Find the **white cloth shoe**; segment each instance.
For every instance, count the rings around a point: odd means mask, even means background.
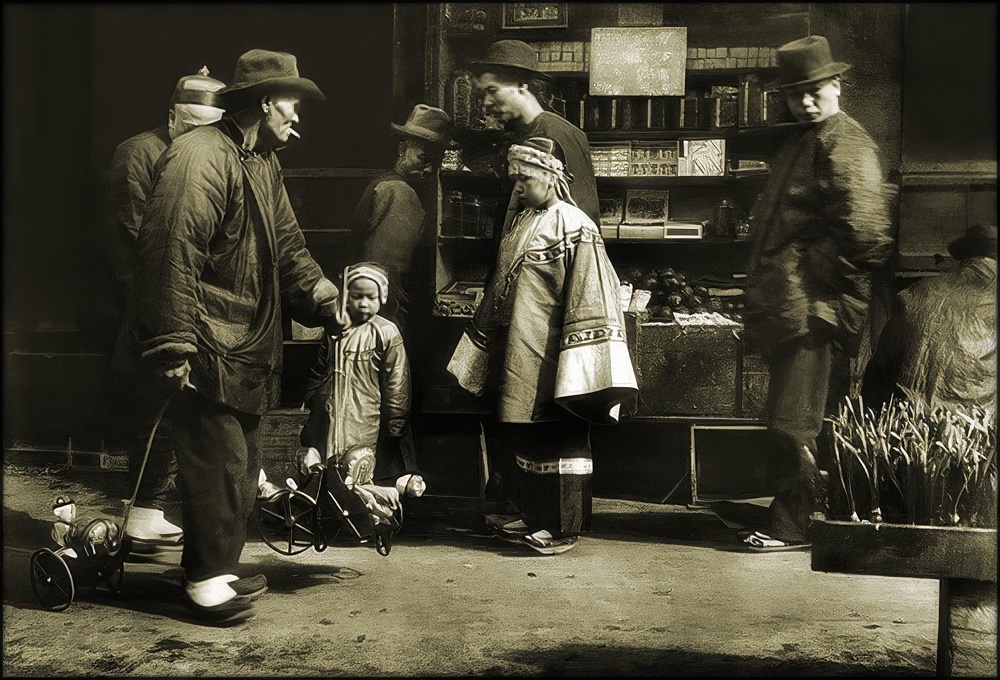
[[[162,510],[152,508],[132,507],[129,512],[125,534],[134,539],[142,541],[153,541],[174,543],[180,541],[183,536],[183,529],[166,520]]]
[[[201,607],[212,607],[227,602],[238,595],[227,583],[238,579],[236,575],[227,574],[197,582],[187,581],[184,586],[185,593],[192,602]]]

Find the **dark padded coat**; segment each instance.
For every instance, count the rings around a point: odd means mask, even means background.
[[[174,141],[158,162],[158,174],[149,197],[139,235],[139,263],[137,301],[134,310],[135,338],[142,356],[161,364],[188,359],[192,367],[191,380],[202,396],[247,413],[260,414],[278,405],[282,356],[282,301],[289,304],[293,317],[307,325],[318,325],[320,306],[335,306],[337,292],[309,253],[284,187],[280,164],[274,152],[250,153],[241,148],[242,132],[228,116],[216,124],[197,128]]]
[[[867,320],[872,293],[872,274],[884,267],[893,249],[892,229],[876,145],[861,125],[843,111],[820,123],[795,129],[779,150],[773,162],[769,184],[754,210],[758,224],[748,274],[746,322],[753,344],[770,348],[817,331],[826,334],[850,356],[856,355]]]

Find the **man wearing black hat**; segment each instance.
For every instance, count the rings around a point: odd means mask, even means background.
[[[770,509],[770,525],[744,539],[751,548],[766,550],[804,544],[811,513],[822,509],[822,488],[817,446],[825,415],[832,412],[852,387],[832,384],[850,375],[849,362],[866,359],[859,356],[869,320],[873,275],[884,268],[892,252],[891,225],[876,144],[860,124],[840,109],[841,76],[851,66],[833,61],[826,38],[812,35],[786,44],[777,50],[778,70],[788,105],[799,124],[780,148],[773,162],[768,185],[754,210],[759,225],[748,269],[746,322],[748,339],[764,353],[769,365],[768,426],[789,461],[785,479],[775,480],[779,489]]]
[[[404,125],[391,123],[392,130],[400,139],[397,150],[397,158],[393,169],[372,180],[364,190],[357,206],[355,218],[360,231],[366,235],[363,260],[379,263],[388,271],[391,283],[388,302],[383,308],[382,314],[395,322],[405,337],[405,324],[410,292],[415,289],[412,281],[408,280],[414,252],[424,228],[425,212],[417,192],[423,182],[432,175],[450,141],[450,118],[444,110],[423,104],[416,104]]]
[[[196,127],[217,122],[225,112],[218,105],[216,94],[226,84],[210,77],[208,68],[203,66],[197,74],[180,78],[177,82],[169,103],[167,124],[126,139],[115,148],[109,175],[110,233],[109,255],[119,289],[123,316],[134,286],[137,251],[136,242],[146,202],[153,180],[155,163],[171,141]],[[178,542],[183,531],[163,517],[164,508],[174,495],[176,480],[176,464],[166,428],[159,429],[144,469],[141,456],[157,408],[148,404],[147,394],[136,392],[132,367],[116,362],[116,417],[115,428],[130,444],[130,470],[138,482],[138,471],[143,468],[143,480],[127,524],[128,534],[138,540]],[[118,342],[124,342],[129,326],[123,322]]]
[[[553,84],[551,76],[539,70],[537,54],[531,46],[520,40],[502,40],[490,44],[482,58],[472,63],[472,70],[487,113],[497,116],[514,132],[513,143],[520,144],[530,138],[541,137],[556,140],[563,155],[573,200],[596,224],[600,223],[599,201],[588,139],[581,130],[554,111],[551,102]],[[509,223],[518,209],[517,200],[511,200],[505,222]]]
[[[996,410],[996,342],[997,230],[995,226],[973,225],[966,235],[951,242],[947,248],[958,264],[952,269],[919,281],[897,293],[892,316],[881,336],[865,378],[873,400],[887,401],[890,395],[913,401],[921,401],[931,408],[961,409],[969,413],[976,407]]]
[[[326,99],[314,82],[299,75],[294,55],[254,48],[238,58],[232,84],[221,92],[227,115],[214,125],[200,127],[173,142],[158,163],[158,174],[146,207],[139,239],[139,263],[135,320],[140,356],[172,396],[166,415],[172,427],[181,479],[184,529],[183,556],[185,604],[200,621],[219,624],[245,620],[252,614],[251,600],[267,589],[263,575],[238,578],[236,573],[256,495],[260,463],[256,437],[261,415],[279,403],[282,350],[282,307],[287,305],[295,319],[307,326],[327,325],[331,333],[340,333],[337,289],[309,253],[289,201],[275,151],[286,144],[298,119],[301,99]]]

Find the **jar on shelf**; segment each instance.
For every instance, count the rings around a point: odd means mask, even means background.
[[[461,222],[462,226],[461,235],[467,237],[472,237],[477,238],[481,237],[481,220],[483,212],[481,200],[479,196],[468,194],[464,197],[462,205],[462,218]]]
[[[461,191],[451,191],[448,195],[448,215],[442,226],[442,235],[449,236],[457,236],[462,234],[463,212],[463,204],[464,198]]]
[[[735,208],[725,199],[716,207],[713,224],[714,231],[717,236],[728,237],[735,237],[736,223]]]

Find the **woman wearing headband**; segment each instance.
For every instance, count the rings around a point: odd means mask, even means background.
[[[619,281],[594,222],[573,203],[558,144],[549,138],[533,138],[509,148],[508,169],[521,209],[502,235],[495,269],[474,318],[460,340],[448,368],[464,388],[495,402],[496,422],[487,423],[487,444],[493,468],[504,478],[504,492],[517,513],[506,517],[491,516],[488,521],[499,531],[545,554],[557,554],[573,547],[590,522],[592,461],[589,436],[591,423],[616,423],[622,403],[634,398],[638,390],[625,340],[624,321],[618,297]]]

